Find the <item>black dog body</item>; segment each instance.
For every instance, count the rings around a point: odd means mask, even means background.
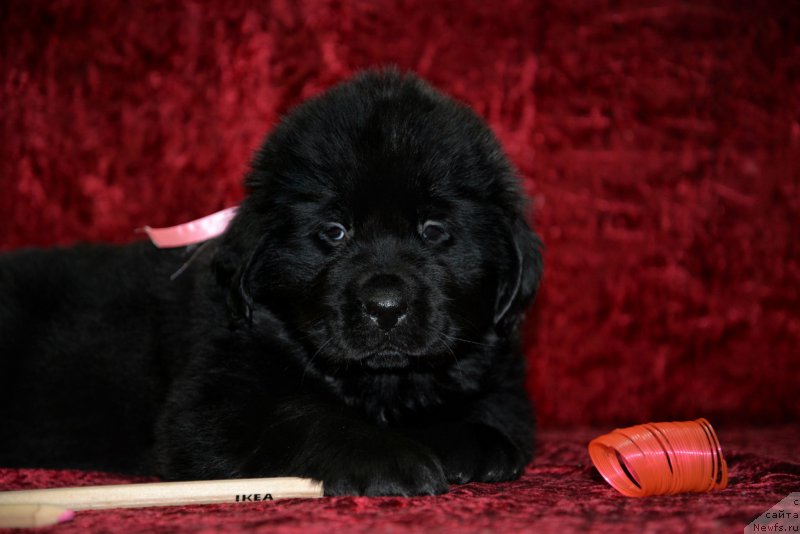
[[[326,494],[411,495],[444,492],[447,482],[494,481],[516,478],[532,454],[532,413],[523,387],[524,367],[519,348],[518,324],[536,289],[541,269],[538,241],[525,222],[513,172],[492,134],[475,115],[411,77],[388,72],[364,74],[295,109],[273,132],[257,156],[247,182],[249,192],[226,234],[192,250],[159,250],[147,243],[11,253],[0,258],[0,429],[0,465],[94,468],[159,474],[172,479],[302,475],[324,481]],[[170,280],[191,256],[189,267]]]

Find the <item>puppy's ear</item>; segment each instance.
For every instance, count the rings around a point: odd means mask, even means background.
[[[227,294],[226,303],[231,327],[235,328],[243,323],[249,326],[252,322],[253,310],[253,300],[251,292],[251,275],[257,261],[260,256],[267,241],[265,235],[250,253],[237,252],[237,248],[231,242],[223,244],[214,261],[213,266],[217,281],[222,287],[227,287]]]
[[[248,325],[252,324],[252,313],[253,303],[248,281],[252,262],[249,260],[238,267],[230,282],[226,302],[231,326],[233,327],[243,322]]]
[[[512,224],[508,248],[508,252],[512,260],[506,269],[501,270],[495,306],[494,322],[499,328],[512,328],[517,326],[525,310],[535,295],[541,278],[543,265],[542,258],[542,244],[540,239],[530,228],[522,217],[517,217]]]

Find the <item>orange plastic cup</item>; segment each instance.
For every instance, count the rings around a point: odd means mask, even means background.
[[[589,443],[588,450],[593,463],[605,480],[613,487],[626,496],[637,497],[693,492],[705,492],[727,488],[727,464],[724,459],[719,441],[710,423],[705,418],[693,421],[658,423],[650,423],[619,429],[594,439]]]

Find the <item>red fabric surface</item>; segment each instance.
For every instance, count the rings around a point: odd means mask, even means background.
[[[622,423],[706,417],[713,422],[787,422],[800,416],[798,345],[800,341],[800,240],[790,234],[800,226],[800,7],[788,2],[517,1],[504,3],[414,0],[371,2],[37,2],[18,0],[5,3],[0,30],[3,53],[0,117],[4,136],[0,148],[0,249],[90,240],[131,241],[134,227],[176,224],[236,203],[242,196],[241,183],[251,152],[284,110],[363,67],[392,63],[418,72],[440,88],[469,103],[490,122],[521,171],[546,247],[546,274],[528,328],[531,388],[542,424]]]
[[[741,428],[717,429],[730,469],[730,488],[718,492],[637,499],[624,497],[605,483],[591,465],[585,446],[589,440],[607,429],[546,430],[539,439],[539,454],[519,481],[500,484],[471,484],[453,487],[447,495],[409,499],[352,497],[276,501],[264,503],[78,512],[75,521],[49,529],[60,533],[96,531],[111,532],[172,532],[178,530],[197,532],[253,530],[280,533],[326,534],[331,532],[374,533],[378,532],[409,533],[446,532],[480,533],[495,532],[610,532],[651,534],[681,532],[741,532],[746,525],[791,492],[800,490],[800,465],[797,453],[800,431],[797,427]],[[21,470],[0,469],[0,489],[30,489],[40,487],[104,484],[149,481],[105,474],[67,471]]]
[[[800,7],[794,2],[538,0],[504,2],[406,0],[344,3],[315,1],[103,2],[13,0],[0,4],[0,249],[70,243],[81,240],[126,242],[138,238],[133,228],[181,223],[237,203],[250,154],[283,111],[363,67],[393,63],[416,72],[471,105],[489,121],[520,170],[546,247],[546,274],[527,328],[530,390],[542,425],[615,425],[706,417],[717,427],[731,467],[731,488],[720,493],[635,500],[616,495],[589,466],[584,443],[597,432],[548,430],[542,436],[540,453],[519,483],[463,486],[442,497],[418,499],[347,498],[269,503],[265,511],[232,506],[83,513],[62,531],[171,531],[180,526],[198,531],[257,527],[276,532],[366,532],[590,530],[669,532],[694,528],[735,531],[800,485],[797,428],[785,426],[751,431],[734,425],[795,423],[800,415],[798,348],[800,340],[800,170]],[[122,482],[130,480],[99,473],[0,469],[0,489]]]

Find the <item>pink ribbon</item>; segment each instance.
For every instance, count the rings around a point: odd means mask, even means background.
[[[147,225],[143,229],[156,247],[165,248],[181,247],[206,241],[222,234],[226,229],[236,213],[237,207],[234,206],[186,223],[170,227],[160,228],[153,228]]]

